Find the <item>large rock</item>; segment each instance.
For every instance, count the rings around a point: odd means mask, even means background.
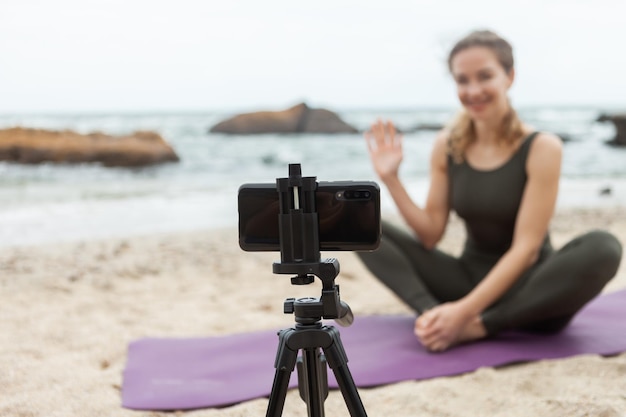
[[[280,111],[262,111],[250,113],[240,114],[218,123],[211,128],[209,132],[216,133],[241,134],[284,133],[358,133],[357,129],[344,122],[339,116],[329,110],[321,109],[311,109],[306,104],[302,103],[286,110]]]
[[[29,164],[34,164],[47,162],[54,163],[83,163],[88,162],[99,163],[108,167],[136,167],[178,161],[178,157],[172,148],[159,134],[148,131],[139,131],[127,136],[112,136],[97,132],[84,135],[68,130],[56,131],[16,127],[8,129],[0,130],[0,160]]]
[[[609,143],[619,146],[626,146],[626,112],[621,114],[603,114],[598,117],[597,121],[602,122],[610,121],[615,125],[616,131],[616,136]]]

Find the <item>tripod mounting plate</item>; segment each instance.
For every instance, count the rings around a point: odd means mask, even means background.
[[[322,259],[318,262],[293,262],[289,263],[275,262],[273,264],[273,273],[278,274],[296,274],[296,278],[310,275],[314,275],[320,278],[325,289],[334,287],[334,281],[340,270],[339,261],[335,258]],[[296,285],[301,285],[300,281],[293,284]],[[312,283],[310,282],[301,282],[305,284]]]

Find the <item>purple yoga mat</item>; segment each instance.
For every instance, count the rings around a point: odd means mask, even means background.
[[[581,311],[566,330],[556,335],[540,335],[517,332],[504,333],[496,338],[459,346],[443,353],[428,353],[417,341],[413,334],[414,316],[373,316],[357,317],[350,328],[338,328],[349,360],[348,367],[358,387],[368,387],[406,380],[414,380],[465,373],[481,367],[544,359],[561,358],[581,354],[613,355],[626,350],[626,290],[598,297]],[[122,390],[122,405],[128,408],[146,410],[176,410],[225,406],[256,398],[270,396],[275,371],[274,364],[278,342],[277,329],[219,337],[182,339],[143,339],[130,343]],[[328,377],[329,388],[337,388],[333,373],[329,368]],[[297,371],[291,374],[290,388],[297,386]]]

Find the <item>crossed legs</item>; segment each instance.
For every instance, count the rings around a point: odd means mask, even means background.
[[[619,265],[622,251],[621,244],[614,236],[604,231],[592,231],[576,238],[522,275],[514,286],[495,304],[483,312],[477,323],[470,323],[474,328],[461,333],[461,341],[481,337],[480,327],[484,328],[482,335],[492,335],[506,329],[517,328],[533,331],[550,332],[561,330],[584,305],[599,294],[606,284],[615,274]],[[442,303],[458,300],[470,292],[490,269],[484,265],[474,265],[471,258],[459,259],[436,249],[428,251],[405,229],[383,221],[383,234],[379,250],[372,252],[361,252],[357,254],[367,267],[404,302],[420,314]]]

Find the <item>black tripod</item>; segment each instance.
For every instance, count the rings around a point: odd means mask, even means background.
[[[316,275],[323,283],[321,298],[286,299],[284,307],[285,314],[295,314],[296,326],[279,332],[279,343],[275,364],[276,371],[266,416],[280,416],[283,410],[290,377],[297,363],[298,385],[301,398],[306,402],[309,417],[324,417],[324,402],[328,395],[327,364],[332,369],[351,416],[367,416],[347,364],[348,359],[340,339],[339,331],[332,326],[323,325],[322,318],[333,319],[340,325],[351,325],[353,317],[349,306],[340,300],[339,287],[334,281],[339,272],[339,263],[337,259],[320,259],[317,213],[315,203],[316,177],[301,178],[300,164],[289,164],[289,178],[276,179],[280,205],[279,223],[281,262],[273,263],[273,272],[277,274],[297,274],[290,279],[293,285],[305,285],[313,282]],[[303,354],[298,358],[299,350]]]

